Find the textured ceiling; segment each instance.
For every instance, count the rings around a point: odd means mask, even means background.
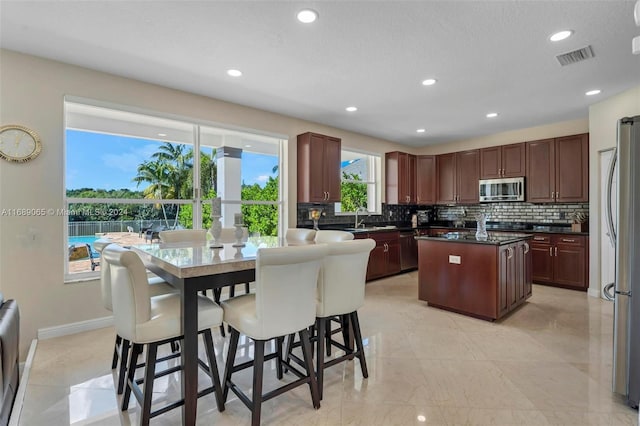
[[[640,84],[640,55],[631,55],[631,39],[640,33],[633,20],[634,1],[324,1],[303,2],[193,1],[132,2],[108,1],[1,1],[0,6],[0,47],[40,56],[341,128],[413,146],[420,146],[480,136],[509,130],[587,117],[589,105]],[[563,67],[556,62],[555,55],[592,45],[596,58]],[[305,6],[318,10],[320,18],[312,25],[299,24],[294,15]],[[575,30],[573,37],[555,44],[548,41],[549,35],[562,28]],[[232,67],[245,73],[239,78],[228,77],[226,73]],[[420,81],[432,77],[439,81],[434,86],[424,87]],[[602,94],[587,98],[585,91],[595,88],[602,89]],[[485,114],[494,111],[501,113],[496,119],[486,119]],[[344,111],[351,104],[360,108],[355,114]],[[426,128],[426,133],[416,134],[417,128]]]

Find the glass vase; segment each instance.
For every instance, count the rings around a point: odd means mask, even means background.
[[[477,223],[477,230],[475,235],[477,240],[486,240],[488,236],[488,234],[486,228],[486,220],[478,220]]]

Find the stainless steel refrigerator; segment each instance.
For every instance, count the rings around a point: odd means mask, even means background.
[[[609,233],[615,241],[616,257],[614,296],[614,339],[613,372],[613,391],[624,396],[630,406],[637,407],[640,399],[640,116],[620,119],[618,123],[618,141],[610,176],[609,189],[614,178],[617,182],[617,211],[613,214],[608,210]]]

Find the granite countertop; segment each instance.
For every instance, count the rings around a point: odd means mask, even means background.
[[[417,236],[416,240],[434,240],[447,242],[468,243],[478,244],[501,245],[509,244],[528,239],[533,238],[533,234],[522,233],[488,232],[488,236],[485,238],[478,238],[475,236],[475,232],[465,231],[459,232],[455,231],[453,232],[442,232],[432,236]]]
[[[351,225],[345,224],[333,224],[321,227],[321,229],[326,229],[343,230],[354,233],[369,233],[373,232],[406,231],[421,230],[437,228],[446,228],[458,230],[462,232],[475,232],[476,226],[476,222],[466,222],[464,227],[455,227],[451,222],[443,221],[439,221],[425,225],[421,225],[414,228],[410,223],[397,223],[393,224],[389,223],[371,224],[361,228],[355,228]],[[572,230],[570,225],[522,223],[495,222],[487,224],[487,230],[492,231],[518,232],[531,233],[556,233],[582,235],[588,236],[589,232],[577,232]]]

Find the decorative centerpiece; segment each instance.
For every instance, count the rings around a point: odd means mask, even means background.
[[[479,240],[486,240],[488,236],[488,234],[486,228],[486,221],[488,217],[489,216],[485,213],[478,213],[475,217],[477,224],[476,239]]]
[[[318,224],[319,220],[321,217],[322,213],[322,209],[315,208],[309,210],[309,218],[313,220],[313,229],[317,231],[318,230],[319,230]]]
[[[221,215],[221,197],[217,197],[212,199],[212,203],[211,216],[212,220],[211,227],[211,234],[213,238],[210,244],[210,248],[219,248],[223,247],[220,241],[222,226],[220,221]]]
[[[243,227],[244,227],[242,215],[241,213],[235,213],[234,216],[234,220],[235,234],[236,242],[231,246],[236,247],[244,247],[245,245],[243,241],[244,231]]]

